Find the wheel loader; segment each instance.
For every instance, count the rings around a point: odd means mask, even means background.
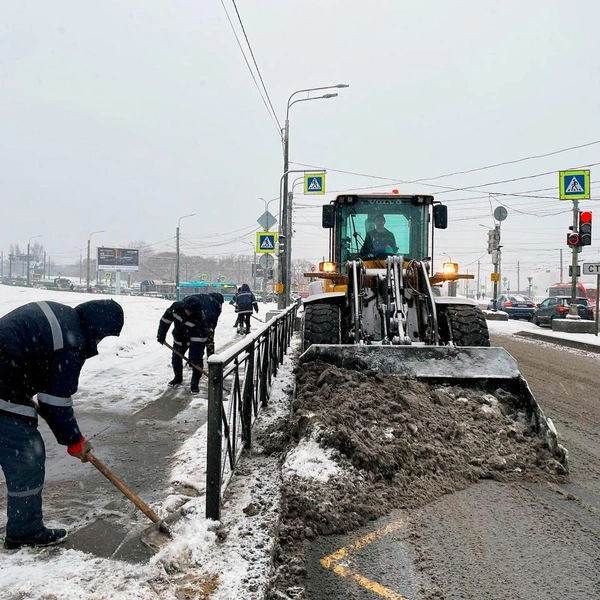
[[[445,263],[440,271],[433,272],[434,230],[448,228],[448,208],[429,195],[349,194],[339,195],[322,209],[322,225],[330,231],[329,260],[320,263],[318,271],[305,273],[310,280],[308,297],[303,299],[302,350],[301,362],[319,359],[347,368],[374,369],[383,374],[397,374],[434,382],[478,386],[488,391],[501,388],[510,393],[540,436],[545,437],[553,456],[567,468],[567,452],[558,442],[556,431],[551,421],[545,417],[518,369],[515,359],[502,348],[490,347],[486,318],[473,299],[441,295],[440,287],[445,281],[452,287],[460,279],[471,279],[472,275],[460,274],[457,263]]]

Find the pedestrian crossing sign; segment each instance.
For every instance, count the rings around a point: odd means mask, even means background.
[[[304,194],[325,194],[325,173],[306,173],[304,176]]]
[[[261,231],[257,232],[256,245],[256,253],[275,253],[275,246],[277,239],[277,232],[269,232]]]
[[[559,194],[561,200],[569,200],[590,199],[590,170],[575,170],[573,171],[559,171]]]

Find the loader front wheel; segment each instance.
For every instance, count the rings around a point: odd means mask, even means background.
[[[457,346],[461,346],[490,347],[489,334],[486,320],[484,314],[478,307],[469,305],[446,305],[439,308],[440,337],[443,343],[447,344],[452,342]]]
[[[303,351],[306,351],[313,344],[341,344],[341,312],[339,306],[330,304],[316,304],[305,304],[304,311],[303,338]]]

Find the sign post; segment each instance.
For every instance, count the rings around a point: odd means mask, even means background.
[[[590,170],[568,170],[566,171],[559,171],[559,198],[562,200],[573,200],[573,224],[570,229],[576,234],[578,234],[578,200],[586,199],[590,198]],[[580,244],[572,244],[572,268],[571,295],[572,301],[568,317],[575,319],[579,317],[575,303],[577,289],[577,270],[578,254],[580,250]]]
[[[596,275],[596,289],[595,312],[595,335],[598,336],[600,314],[599,316],[600,298],[598,293],[600,286],[600,263],[583,263],[583,274],[591,274]]]

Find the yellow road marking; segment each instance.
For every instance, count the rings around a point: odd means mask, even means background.
[[[320,563],[324,568],[329,569],[341,576],[352,580],[359,585],[381,596],[390,600],[407,600],[405,597],[389,589],[378,583],[371,580],[339,563],[351,554],[351,553],[363,548],[382,537],[399,529],[404,525],[405,521],[401,519],[366,535],[349,545],[339,549],[327,556],[320,559]]]

